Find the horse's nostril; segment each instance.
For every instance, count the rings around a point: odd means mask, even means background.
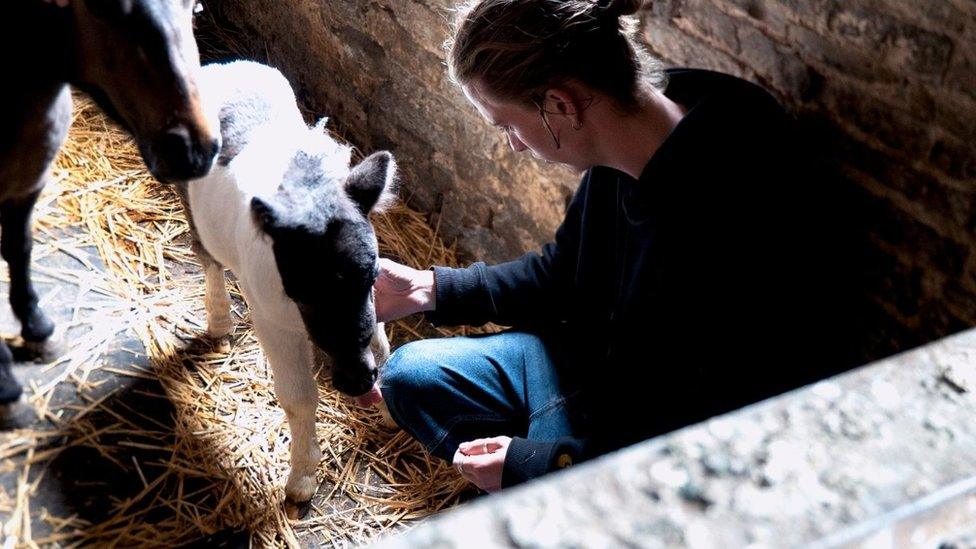
[[[191,128],[184,124],[177,124],[165,130],[156,137],[151,150],[156,168],[153,172],[156,177],[164,181],[184,180],[197,178],[206,174],[209,170],[213,159],[219,151],[220,145],[220,139],[191,132]]]
[[[220,147],[220,140],[215,138],[209,142],[209,149],[206,155],[208,159],[216,156],[219,151]]]
[[[178,158],[186,159],[191,149],[191,141],[188,130],[181,126],[176,126],[165,131],[159,141],[159,154],[167,159],[174,160]]]

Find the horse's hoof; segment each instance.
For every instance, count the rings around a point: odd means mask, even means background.
[[[67,350],[67,345],[62,333],[59,333],[44,340],[36,341],[23,337],[23,347],[24,353],[29,360],[44,362],[51,362],[64,354]]]
[[[299,520],[304,518],[308,513],[311,508],[311,500],[300,502],[295,502],[289,498],[286,498],[285,503],[285,509],[287,517],[291,520]]]
[[[9,364],[0,364],[0,405],[9,405],[19,400],[23,392],[23,388],[13,375]]]
[[[25,342],[34,343],[43,343],[51,337],[55,329],[55,325],[43,312],[40,308],[36,308],[30,312],[25,320],[22,320],[22,329],[21,334]]]

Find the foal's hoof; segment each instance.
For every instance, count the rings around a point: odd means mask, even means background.
[[[23,388],[13,375],[9,364],[0,364],[0,405],[6,405],[11,404],[19,400],[23,392]]]
[[[228,354],[231,350],[231,341],[229,336],[223,336],[213,340],[213,348],[215,352],[222,354]]]
[[[292,520],[299,520],[304,518],[308,513],[311,508],[311,500],[300,502],[295,502],[289,498],[286,498],[285,503],[285,509],[287,517]]]
[[[385,401],[381,401],[376,405],[380,413],[381,419],[381,425],[387,428],[395,428],[399,426],[392,417],[390,413],[387,405]]]

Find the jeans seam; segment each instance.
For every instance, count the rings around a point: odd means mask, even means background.
[[[577,396],[581,392],[577,390],[570,394],[561,396],[548,402],[541,408],[529,414],[528,418],[530,421],[538,415],[550,411],[558,406],[564,405],[568,400]]]

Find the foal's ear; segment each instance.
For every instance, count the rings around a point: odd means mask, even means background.
[[[273,205],[267,201],[256,196],[251,199],[251,210],[254,221],[267,233],[272,234],[279,226],[279,217]]]
[[[396,164],[390,152],[380,151],[369,156],[352,169],[346,181],[345,187],[348,195],[358,206],[364,216],[373,210],[381,211],[390,205],[395,200],[394,182],[396,171]]]

